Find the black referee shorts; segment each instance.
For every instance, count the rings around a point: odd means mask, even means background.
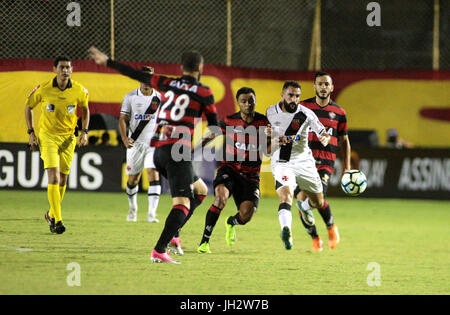
[[[241,175],[231,168],[227,166],[223,166],[218,169],[213,185],[215,190],[215,187],[223,183],[233,197],[238,210],[242,202],[246,201],[250,201],[254,203],[255,207],[257,208],[259,204],[260,193],[259,186],[259,180],[250,180],[245,177]]]
[[[193,190],[191,185],[198,179],[193,170],[192,163],[191,161],[180,161],[178,162],[173,160],[171,155],[172,145],[164,145],[166,146],[156,147],[154,154],[154,163],[158,172],[168,179],[172,197],[182,197],[193,198],[194,196]]]

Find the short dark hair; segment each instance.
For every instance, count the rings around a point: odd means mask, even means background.
[[[317,71],[314,77],[314,81],[313,81],[315,84],[317,77],[325,76],[329,76],[332,80],[332,78],[330,74],[325,72],[319,71],[318,73]]]
[[[142,66],[141,71],[146,72],[153,74],[154,73],[154,69],[150,66]]]
[[[59,62],[62,61],[66,61],[71,63],[71,59],[66,56],[62,55],[63,56],[58,56],[54,61],[54,65],[55,69],[57,67]]]
[[[252,88],[248,87],[243,87],[239,89],[236,94],[236,100],[238,100],[238,99],[241,94],[249,94],[251,93],[256,96],[255,92]]]
[[[292,87],[301,89],[301,87],[299,83],[295,81],[291,80],[290,81],[286,81],[283,86],[283,91],[287,89],[288,87]]]
[[[195,50],[190,50],[192,51],[187,51],[183,53],[181,59],[183,70],[190,72],[194,72],[199,70],[198,69],[199,65],[203,62],[203,57],[199,52]]]

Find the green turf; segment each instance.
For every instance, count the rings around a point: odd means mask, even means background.
[[[137,223],[125,222],[128,205],[125,194],[67,192],[63,205],[63,216],[67,229],[64,235],[51,235],[43,217],[47,205],[46,192],[19,192],[2,190],[0,194],[0,294],[187,294],[191,295],[222,294],[274,294],[450,294],[450,239],[449,235],[450,203],[442,201],[396,200],[381,200],[358,198],[328,199],[341,235],[341,243],[334,251],[327,248],[327,233],[319,214],[315,212],[318,229],[326,247],[322,253],[311,253],[311,242],[300,223],[296,212],[293,217],[294,248],[289,251],[285,250],[280,238],[276,198],[263,198],[257,213],[248,225],[237,227],[237,242],[231,249],[225,242],[225,218],[235,213],[234,204],[231,200],[219,220],[211,241],[212,254],[197,254],[196,250],[202,234],[206,211],[213,199],[209,196],[181,232],[185,255],[178,258],[183,264],[151,264],[149,255],[160,234],[169,208],[170,197],[162,196],[158,213],[161,222],[157,224],[145,223],[147,203],[145,194],[139,194],[140,210]],[[81,268],[81,286],[69,287],[66,280],[72,271],[66,269],[70,262],[77,262]],[[366,268],[371,261],[380,264],[381,286],[369,286],[366,281],[371,271]]]

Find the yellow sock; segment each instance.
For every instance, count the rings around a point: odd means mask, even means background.
[[[61,203],[62,203],[66,189],[66,185],[62,186],[59,186],[60,198]]]
[[[59,185],[53,185],[49,184],[47,190],[48,194],[48,198],[50,205],[50,211],[54,210],[53,211],[54,218],[56,223],[62,220],[61,215],[61,202],[59,189]]]

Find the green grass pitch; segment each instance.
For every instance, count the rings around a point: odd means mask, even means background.
[[[51,235],[43,216],[48,206],[46,191],[4,191],[0,192],[0,294],[119,294],[258,295],[349,294],[450,294],[450,239],[449,235],[450,201],[397,200],[354,198],[330,198],[329,202],[341,235],[341,244],[332,251],[327,246],[327,233],[320,215],[315,211],[318,230],[324,242],[324,252],[311,253],[311,241],[301,225],[297,213],[293,213],[294,248],[289,251],[285,250],[279,236],[280,230],[277,213],[278,203],[275,198],[263,198],[253,220],[245,226],[237,226],[237,243],[231,248],[225,242],[225,218],[235,213],[234,201],[230,200],[219,219],[211,240],[212,254],[196,254],[203,230],[205,214],[212,201],[211,195],[201,205],[181,233],[185,255],[177,258],[182,264],[152,264],[149,255],[159,236],[170,207],[170,198],[166,195],[162,196],[158,210],[159,224],[146,223],[147,201],[146,194],[138,194],[139,210],[137,223],[126,222],[128,203],[125,193],[85,193],[68,191],[63,202],[63,216],[67,229],[64,235]],[[73,279],[73,269],[67,269],[68,264],[76,262],[80,267],[80,286],[68,286],[67,278]],[[377,263],[380,269],[370,269],[370,263]],[[372,277],[378,272],[379,278]]]

